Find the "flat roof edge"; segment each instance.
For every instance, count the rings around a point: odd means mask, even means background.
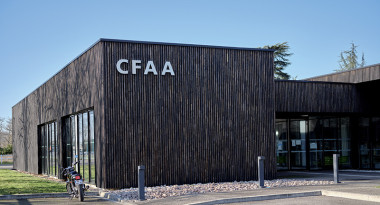
[[[307,80],[323,77],[334,75],[336,75],[348,72],[364,69],[371,67],[380,66],[380,63],[376,63],[378,64],[374,64],[358,68],[350,70],[336,72],[328,74],[325,74],[321,75],[308,78],[304,79],[304,80],[308,81]]]
[[[303,83],[318,83],[333,84],[345,84],[356,85],[356,83],[344,82],[340,82],[324,81],[315,81],[299,80],[287,80],[275,79],[275,82],[288,82]]]
[[[177,43],[157,42],[144,41],[128,40],[112,39],[104,38],[100,38],[99,41],[107,42],[111,42],[130,43],[143,44],[162,45],[176,46],[193,47],[212,48],[224,49],[243,50],[260,51],[264,51],[273,52],[276,50],[272,49],[253,48],[243,47],[239,47],[219,46],[209,45],[191,44]]]

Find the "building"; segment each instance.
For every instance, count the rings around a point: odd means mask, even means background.
[[[341,153],[341,168],[376,169],[380,167],[377,154],[380,149],[380,121],[379,102],[374,94],[380,83],[380,64],[351,71],[322,76],[301,81],[273,81],[273,50],[178,44],[101,39],[29,95],[12,108],[13,121],[14,167],[20,170],[51,175],[60,177],[58,170],[74,161],[79,161],[78,169],[88,182],[104,188],[121,188],[137,186],[137,166],[146,165],[146,182],[147,186],[207,182],[214,182],[257,179],[257,156],[265,156],[265,171],[267,179],[275,178],[278,169],[330,169],[332,153]]]

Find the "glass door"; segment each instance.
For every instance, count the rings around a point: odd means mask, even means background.
[[[309,147],[310,165],[310,169],[313,170],[323,169],[323,137],[322,133],[323,121],[322,121],[315,117],[311,117],[309,121]]]
[[[277,156],[277,169],[280,170],[287,170],[289,169],[288,150],[288,141],[287,128],[288,128],[286,119],[277,119],[275,128],[276,130],[276,142],[277,148],[276,152]]]
[[[65,150],[66,156],[66,161],[67,165],[71,165],[72,162],[79,162],[76,166],[76,171],[81,174],[85,182],[95,183],[96,176],[95,161],[95,146],[94,123],[94,110],[87,110],[80,113],[77,113],[67,117],[64,120],[65,125],[63,131],[65,138],[66,145]]]
[[[338,118],[330,118],[322,120],[324,125],[323,128],[324,141],[323,139],[324,149],[324,168],[327,169],[332,169],[333,167],[333,154],[337,154],[337,148],[338,128]]]
[[[370,145],[370,135],[369,118],[360,118],[359,121],[358,133],[359,145],[359,158],[360,168],[363,169],[370,169],[371,167]]]
[[[372,133],[374,140],[372,153],[373,155],[372,160],[373,158],[372,163],[373,169],[380,169],[380,118],[372,118]]]
[[[294,170],[295,169],[306,169],[306,160],[307,162],[306,154],[306,143],[307,125],[306,120],[290,120],[289,125],[290,153],[290,168]]]
[[[350,124],[350,120],[347,116],[346,118],[340,118],[340,135],[338,138],[338,151],[339,151],[341,155],[339,159],[340,167],[343,168],[352,168],[351,157],[351,143]]]

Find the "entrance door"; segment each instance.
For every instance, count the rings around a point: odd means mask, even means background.
[[[305,120],[290,120],[289,125],[289,136],[290,142],[289,140],[290,148],[290,168],[293,170],[302,169],[306,169],[307,162],[306,151],[306,145],[307,125],[307,121]]]
[[[372,118],[372,123],[373,131],[372,133],[374,140],[372,154],[373,152],[373,158],[372,162],[374,170],[375,169],[380,169],[380,118]]]
[[[276,152],[277,156],[277,169],[280,170],[287,170],[289,169],[288,150],[288,131],[287,120],[285,119],[276,119],[276,127],[275,125],[276,131],[276,142],[277,148]]]
[[[360,118],[359,121],[358,133],[359,141],[359,153],[360,169],[380,169],[380,118]]]
[[[86,182],[95,183],[96,176],[95,161],[95,155],[94,122],[94,110],[87,110],[80,113],[74,114],[65,118],[64,121],[64,127],[63,131],[66,144],[65,150],[66,156],[66,162],[67,166],[74,162],[78,162],[76,168]]]

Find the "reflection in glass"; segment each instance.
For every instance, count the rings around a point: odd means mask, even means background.
[[[322,169],[323,167],[323,141],[322,128],[323,122],[319,120],[317,119],[319,118],[310,118],[309,123],[309,140],[310,160],[310,169]]]
[[[88,147],[88,119],[87,115],[88,116],[87,112],[85,113],[83,113],[83,160],[82,164],[83,170],[83,177],[85,181],[89,181],[89,164]]]
[[[331,168],[332,170],[333,162],[333,154],[337,154],[337,148],[336,143],[337,145],[338,129],[338,119],[336,118],[329,118],[323,120],[323,133],[324,141],[323,139],[324,145],[324,168],[330,169]]]
[[[71,130],[71,132],[66,135],[67,140],[66,153],[67,153],[66,158],[68,162],[74,155],[74,160],[79,162],[76,167],[77,171],[81,174],[85,181],[88,182],[95,183],[95,175],[96,177],[95,168],[95,162],[94,127],[94,117],[93,110],[89,110],[91,111],[87,111],[73,115],[65,119],[67,122],[69,118],[71,123],[66,123],[65,130]]]
[[[91,154],[90,155],[90,173],[91,177],[90,180],[91,182],[95,182],[95,175],[96,177],[95,168],[95,154],[94,156],[95,151],[94,132],[94,115],[93,111],[90,111],[89,114],[89,118],[90,118],[89,122],[90,132],[90,148],[89,150]]]
[[[55,127],[56,122],[46,124],[39,126],[39,160],[41,160],[39,163],[39,169],[41,173],[49,175],[56,176],[58,175],[57,166],[58,168],[57,162],[58,164],[57,158],[58,154],[57,147],[57,138],[56,125]]]
[[[306,169],[306,121],[304,120],[291,120],[290,123],[290,131],[289,135],[290,139],[290,159],[291,169]]]
[[[71,131],[72,147],[72,153],[73,157],[72,161],[74,162],[78,161],[78,155],[77,138],[77,118],[75,116],[71,116]],[[71,167],[71,164],[70,165]]]
[[[277,151],[276,149],[277,155],[277,169],[281,170],[282,169],[288,169],[288,150],[287,127],[287,122],[288,121],[279,119],[277,120],[276,121],[276,139]]]
[[[360,163],[360,168],[364,169],[368,169],[371,167],[370,160],[370,135],[369,122],[369,118],[360,118],[359,121],[358,131],[359,145],[359,151],[360,155],[359,159]]]
[[[350,122],[349,118],[341,118],[340,121],[340,137],[338,141],[338,150],[341,154],[339,161],[341,168],[350,168],[352,167],[351,158],[351,143],[350,126]]]
[[[373,136],[374,140],[372,154],[373,152],[373,168],[376,169],[380,169],[380,118],[372,118]]]
[[[78,138],[77,138],[79,141],[78,146],[79,150],[78,157],[78,162],[77,169],[79,169],[79,173],[82,174],[82,177],[86,177],[84,176],[83,175],[83,170],[80,169],[83,167],[83,134],[83,122],[82,115],[84,114],[78,114]]]

